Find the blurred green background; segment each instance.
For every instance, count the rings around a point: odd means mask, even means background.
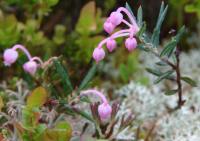
[[[0,0],[0,53],[1,59],[4,49],[11,47],[15,44],[18,43],[25,45],[30,52],[35,56],[39,56],[46,61],[49,57],[62,55],[64,61],[73,82],[79,84],[82,76],[84,76],[91,64],[92,60],[91,58],[93,49],[94,49],[100,40],[107,36],[103,29],[103,23],[111,11],[116,9],[118,7],[125,6],[126,1],[135,13],[141,4],[144,12],[144,18],[147,23],[148,32],[152,32],[153,28],[155,25],[161,2],[161,0],[97,0],[93,1],[89,0],[31,0],[27,1],[19,0]],[[163,25],[161,35],[162,39],[167,40],[173,33],[173,31],[179,28],[184,24],[187,28],[187,33],[181,43],[183,52],[200,46],[199,37],[200,39],[200,28],[199,24],[200,14],[200,0],[164,0],[165,3],[169,5],[167,17]],[[95,78],[95,83],[106,81],[121,85],[133,79],[139,81],[144,84],[148,83],[148,78],[137,78],[142,69],[140,64],[138,61],[139,52],[137,51],[129,54],[123,47],[120,47],[106,58],[99,72],[99,76]],[[24,71],[22,70],[21,65],[26,61],[25,56],[21,55],[18,62],[10,68],[4,67],[2,58],[0,62],[0,80],[7,80],[14,76],[25,77]],[[115,76],[110,74],[113,74],[112,70],[106,68],[105,64],[109,64],[112,69],[117,71]],[[118,40],[119,46],[124,46],[123,45],[122,40]]]

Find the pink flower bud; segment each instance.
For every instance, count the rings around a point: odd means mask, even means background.
[[[110,16],[110,18],[109,18],[111,23],[117,26],[118,25],[122,22],[123,18],[123,15],[119,12],[112,12]]]
[[[111,106],[107,103],[103,103],[99,105],[98,110],[99,115],[102,121],[103,119],[103,121],[109,119],[111,116],[112,110]]]
[[[95,48],[93,53],[93,57],[97,63],[105,57],[105,51],[101,48],[97,48],[99,47]]]
[[[117,44],[115,40],[111,38],[107,41],[106,45],[108,47],[106,48],[110,51],[108,52],[111,52],[116,48]]]
[[[14,63],[15,63],[18,57],[18,52],[16,50],[12,49],[6,49],[4,52],[3,56],[4,60],[4,64],[7,66],[9,66]]]
[[[131,51],[137,47],[137,40],[134,38],[127,38],[125,42],[125,47],[129,50],[127,51]]]
[[[112,22],[106,21],[103,26],[105,31],[110,34],[114,31],[115,27],[116,26],[111,23]]]
[[[35,74],[37,70],[37,66],[38,66],[36,62],[34,61],[30,61],[26,62],[23,66],[24,71],[32,75],[34,75]]]

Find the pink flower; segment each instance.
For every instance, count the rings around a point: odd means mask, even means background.
[[[121,23],[123,19],[123,15],[119,12],[112,12],[110,15],[109,20],[110,18],[110,22],[116,26],[120,24]]]
[[[36,61],[39,62],[40,66],[42,66],[43,62],[39,57],[32,57],[28,50],[22,45],[18,44],[14,45],[11,49],[6,49],[4,52],[3,56],[4,60],[4,64],[7,66],[9,66],[14,63],[15,63],[18,57],[18,53],[17,51],[18,49],[22,51],[27,57],[30,60],[27,62],[23,65],[23,69],[28,73],[32,75],[34,75],[37,70],[37,69],[39,66],[36,62]]]
[[[24,71],[32,75],[34,75],[36,73],[38,65],[37,64],[35,61],[30,61],[26,62],[23,66]]]
[[[111,116],[112,111],[112,107],[107,103],[103,103],[99,105],[98,109],[98,113],[102,121],[104,121],[110,118]]]
[[[105,51],[101,48],[97,48],[99,47],[95,48],[94,52],[93,53],[93,57],[97,63],[102,60],[105,56]]]
[[[11,64],[15,63],[18,57],[18,52],[16,50],[12,49],[6,49],[4,52],[3,56],[4,60],[4,64],[7,66],[11,66]]]
[[[117,46],[117,44],[115,40],[111,38],[107,41],[106,46],[107,44],[107,50],[108,48],[109,52],[112,52]]]
[[[127,38],[125,42],[125,47],[129,50],[127,51],[131,51],[137,47],[137,40],[134,38]]]
[[[125,45],[128,50],[131,51],[137,47],[137,42],[135,38],[136,35],[139,30],[139,28],[136,21],[135,22],[135,17],[125,8],[124,7],[120,7],[115,11],[111,13],[104,24],[104,29],[107,33],[112,34],[107,38],[106,38],[103,40],[98,44],[98,48],[102,48],[105,43],[109,52],[111,52],[116,48],[117,44],[115,40],[116,38],[127,37],[129,38],[125,40]],[[97,62],[101,61],[105,56],[105,54],[104,50],[98,51],[101,49],[96,49],[96,47],[93,53],[93,57],[96,61]],[[128,27],[120,30],[113,33],[114,30],[116,26],[117,26],[122,23],[124,24]],[[128,19],[129,20],[123,19],[122,13],[125,14]]]
[[[112,22],[107,21],[103,24],[105,25],[103,26],[105,31],[109,34],[110,34],[114,31],[115,27],[116,26],[111,23]]]
[[[112,107],[109,105],[107,100],[103,93],[100,92],[96,90],[92,89],[84,91],[83,92],[82,90],[81,95],[84,95],[93,94],[101,98],[101,102],[102,102],[98,107],[98,114],[100,118],[102,121],[106,121],[111,117],[112,111]]]

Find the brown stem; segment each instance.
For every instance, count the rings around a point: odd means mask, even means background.
[[[175,72],[176,70],[176,80],[178,87],[178,98],[179,96],[178,101],[178,108],[179,108],[184,104],[184,100],[182,98],[182,88],[181,77],[180,68],[180,64],[179,51],[177,46],[176,50],[176,54],[175,52],[176,56],[176,61],[177,59],[176,67]]]
[[[170,66],[171,66],[174,71],[175,69],[176,75],[176,81],[178,88],[177,87],[178,93],[178,104],[177,109],[179,109],[184,103],[185,102],[182,98],[182,85],[181,80],[180,65],[180,60],[179,56],[180,54],[179,49],[180,48],[176,47],[176,51],[175,54],[177,62],[178,63],[174,64],[167,59],[166,58],[162,58],[158,53],[152,50],[150,50],[151,52],[152,53],[162,61],[166,63]]]

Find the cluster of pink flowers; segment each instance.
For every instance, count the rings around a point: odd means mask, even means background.
[[[111,53],[117,46],[117,44],[115,40],[116,38],[128,36],[128,37],[125,41],[125,47],[130,51],[134,50],[137,46],[137,41],[135,37],[136,34],[139,30],[139,28],[133,16],[126,8],[122,7],[120,7],[114,12],[112,12],[105,22],[104,25],[104,30],[111,36],[101,41],[98,45],[94,50],[93,55],[93,57],[97,63],[103,59],[104,59],[105,55],[105,52],[103,48],[102,48],[105,43],[107,48]],[[117,26],[121,24],[122,22],[128,26],[128,29],[124,29],[116,32],[114,34],[113,32]],[[127,16],[128,17],[129,21],[125,20],[122,13],[125,13]]]
[[[93,94],[101,98],[101,102],[103,102],[99,105],[98,110],[99,117],[100,117],[102,121],[104,121],[108,120],[111,116],[112,112],[112,108],[109,104],[106,98],[103,93],[100,92],[94,89],[90,89],[90,90],[83,91],[82,90],[81,95],[84,95]]]
[[[18,54],[17,49],[18,49],[24,52],[28,59],[28,60],[23,66],[24,71],[32,75],[34,75],[36,72],[39,66],[40,67],[43,63],[43,61],[38,57],[32,57],[31,55],[25,47],[21,45],[17,44],[18,45],[15,45],[11,48],[5,50],[3,55],[4,63],[6,66],[10,66],[17,61],[18,57]]]

